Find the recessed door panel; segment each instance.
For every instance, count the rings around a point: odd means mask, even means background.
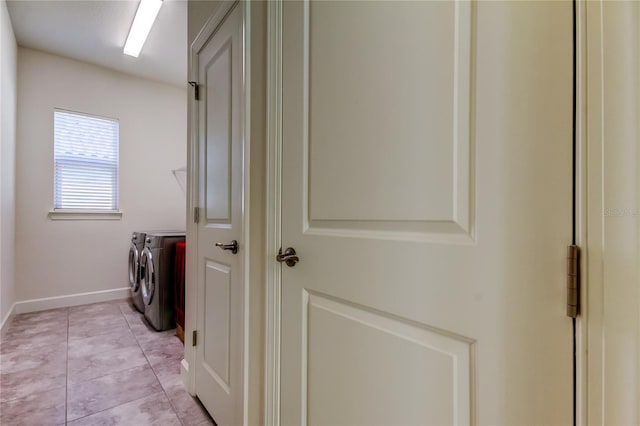
[[[423,328],[371,311],[317,295],[311,294],[306,297],[307,322],[305,339],[308,350],[307,378],[308,400],[308,424],[321,425],[368,425],[377,424],[428,425],[465,424],[469,422],[471,354],[471,342],[466,339]],[[389,411],[387,401],[392,401],[396,409]]]
[[[227,41],[206,66],[206,143],[206,219],[213,222],[226,223],[230,222],[231,202],[230,192],[231,184],[231,145],[232,131],[231,127],[232,107],[231,89],[232,85],[231,54],[231,43]]]
[[[424,224],[431,223],[434,231],[444,222],[457,223],[462,230],[468,230],[470,161],[469,118],[470,26],[468,5],[461,6],[454,2],[312,2],[305,5],[304,40],[304,112],[307,161],[309,217],[311,228],[338,227],[349,229],[402,230],[426,231]]]
[[[231,271],[229,267],[212,261],[206,261],[204,298],[206,309],[204,313],[205,319],[203,331],[207,337],[204,341],[204,351],[203,362],[210,372],[223,387],[229,388],[229,368],[230,334]]]

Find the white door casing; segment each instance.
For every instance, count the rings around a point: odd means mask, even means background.
[[[637,315],[640,311],[639,262],[640,174],[639,124],[640,106],[640,3],[630,2],[586,1],[581,4],[583,58],[580,62],[582,121],[584,151],[581,158],[586,171],[581,178],[586,191],[583,200],[582,230],[588,257],[584,263],[583,302],[586,306],[586,321],[582,320],[583,361],[579,368],[583,403],[581,410],[585,425],[640,424],[640,322]]]
[[[200,218],[197,227],[197,323],[198,341],[196,347],[195,392],[219,426],[243,424],[244,420],[244,347],[245,293],[244,172],[244,111],[243,86],[244,82],[243,57],[243,6],[237,3],[219,10],[223,17],[216,26],[210,29],[202,46],[194,52],[194,66],[198,71],[199,94],[198,109],[198,157]],[[216,247],[216,243],[230,244],[234,239],[238,244],[238,253]]]
[[[571,321],[565,317],[565,247],[571,240],[571,3],[536,2],[514,3],[422,2],[289,2],[271,7],[272,48],[281,49],[282,94],[272,93],[272,106],[282,100],[282,246],[295,248],[301,260],[294,268],[283,266],[281,286],[274,282],[268,300],[281,293],[281,316],[278,330],[268,329],[273,356],[268,354],[268,369],[275,361],[281,372],[268,380],[267,391],[280,388],[279,413],[266,413],[283,424],[570,424],[572,411]],[[271,166],[278,163],[279,128],[272,126]],[[277,57],[269,69],[278,77]],[[277,321],[278,312],[271,312],[271,321]]]

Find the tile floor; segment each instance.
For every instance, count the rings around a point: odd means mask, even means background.
[[[152,330],[128,301],[122,300],[19,315],[14,317],[0,345],[0,425],[93,425],[192,425],[197,426],[214,424],[200,403],[186,392],[180,377],[180,362],[183,356],[183,346],[173,330],[159,333]]]

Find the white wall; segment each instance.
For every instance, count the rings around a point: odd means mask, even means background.
[[[18,301],[122,288],[128,286],[127,257],[131,231],[153,229],[185,229],[185,196],[171,171],[186,165],[186,89],[147,80],[84,63],[20,47],[18,54],[17,166],[16,290]],[[120,119],[120,207],[124,215],[120,221],[53,221],[47,217],[53,205],[53,108],[58,108]]]
[[[0,204],[0,321],[3,321],[10,312],[12,306],[15,301],[14,270],[15,212],[15,160],[16,138],[16,88],[17,46],[5,0],[0,0],[0,7]]]

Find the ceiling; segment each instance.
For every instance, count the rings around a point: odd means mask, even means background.
[[[187,78],[187,4],[185,0],[165,0],[146,42],[138,58],[131,57],[123,54],[123,47],[138,6],[138,0],[109,0],[73,1],[49,0],[42,1],[30,0],[8,0],[7,4],[17,41],[19,45],[102,66],[127,73],[176,85],[185,86]]]

